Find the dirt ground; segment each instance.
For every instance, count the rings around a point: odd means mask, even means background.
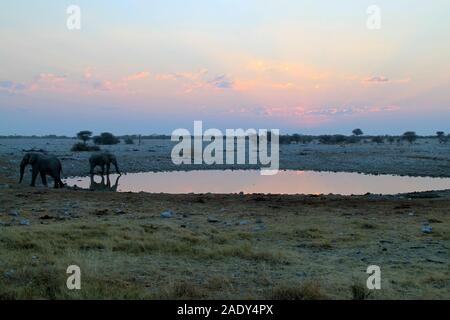
[[[442,192],[397,196],[351,196],[213,195],[182,195],[98,192],[65,189],[57,190],[17,184],[17,165],[14,156],[3,155],[0,159],[0,274],[0,299],[77,299],[81,298],[108,299],[166,299],[170,298],[209,299],[450,299],[450,192]],[[366,289],[366,270],[369,265],[378,265],[381,269],[381,290],[370,291]],[[78,265],[81,269],[81,290],[68,290],[66,286],[67,275],[66,270],[69,265]],[[424,224],[432,227],[432,233],[423,233]],[[169,218],[162,218],[162,212],[170,211]]]

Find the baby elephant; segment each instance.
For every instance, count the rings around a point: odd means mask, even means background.
[[[38,174],[40,174],[43,184],[47,186],[46,174],[50,175],[54,180],[54,188],[60,188],[64,187],[61,177],[62,166],[60,160],[53,156],[48,156],[43,154],[37,153],[26,153],[23,158],[20,165],[20,178],[19,183],[21,183],[23,179],[25,167],[28,165],[32,165],[32,173],[31,186],[35,186],[35,182]]]
[[[89,159],[90,167],[90,174],[94,176],[94,169],[97,165],[101,167],[101,175],[103,176],[105,172],[105,165],[106,167],[106,174],[109,175],[110,173],[110,168],[111,162],[115,167],[116,171],[119,175],[121,174],[118,167],[116,157],[112,154],[108,152],[105,152],[101,153],[96,153],[92,155]]]

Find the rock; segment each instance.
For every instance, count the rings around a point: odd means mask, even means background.
[[[264,225],[259,225],[253,228],[254,233],[255,232],[264,231],[266,230],[266,226]]]
[[[50,216],[47,214],[44,215],[39,217],[39,219],[46,220],[52,219],[55,217]]]
[[[30,221],[26,219],[22,219],[20,222],[20,226],[21,225],[27,226],[30,225]]]
[[[240,220],[238,224],[241,225],[246,225],[250,223],[249,221],[245,220],[241,220],[241,222]]]
[[[212,216],[208,216],[207,219],[208,222],[211,223],[217,223],[219,222],[219,218],[218,220],[217,218]]]
[[[121,209],[116,209],[115,212],[117,215],[123,215],[127,213],[123,210]]]
[[[16,210],[12,210],[9,214],[10,216],[17,217],[20,215],[18,211]]]
[[[171,218],[173,215],[174,214],[170,211],[165,211],[163,212],[162,212],[160,216],[162,217],[160,218]]]
[[[4,276],[9,279],[13,277],[15,273],[15,270],[14,269],[10,269],[10,270],[4,272]]]
[[[428,234],[432,233],[432,227],[428,225],[423,225],[421,229],[422,233]]]

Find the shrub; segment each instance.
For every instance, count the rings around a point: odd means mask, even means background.
[[[359,136],[363,135],[363,131],[362,130],[358,128],[359,129],[355,129],[352,131],[353,135],[358,136]]]
[[[338,144],[346,142],[347,139],[346,136],[337,134],[339,135],[323,135],[319,136],[319,141],[323,144]]]
[[[402,139],[407,141],[412,144],[416,139],[417,141],[417,136],[415,132],[412,131],[408,131],[403,134]]]
[[[322,291],[319,284],[316,282],[306,282],[298,286],[292,285],[281,285],[274,288],[271,293],[268,299],[277,300],[323,300],[328,298]]]
[[[384,137],[382,136],[376,136],[371,139],[372,141],[373,142],[379,144],[384,143]]]
[[[111,133],[107,132],[103,132],[105,133],[101,133],[100,136],[95,136],[93,139],[95,144],[104,145],[112,145],[117,144],[121,141]]]
[[[131,145],[134,144],[134,139],[133,141],[132,137],[128,136],[124,139],[125,144]]]
[[[351,285],[352,299],[355,300],[365,300],[370,297],[371,292],[367,289],[367,287],[359,283],[355,282],[355,283]]]
[[[348,138],[347,136],[346,142],[349,143],[357,143],[361,140],[360,137],[356,136],[349,136]]]
[[[94,151],[98,151],[101,149],[97,146],[90,146],[84,143],[80,142],[75,144],[74,144],[71,149],[71,151],[76,152],[85,152]]]

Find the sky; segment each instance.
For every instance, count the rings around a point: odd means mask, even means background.
[[[450,0],[348,0],[344,1],[326,0],[305,1],[295,0],[90,0],[55,1],[8,0],[0,3],[0,135],[19,134],[61,134],[74,136],[79,130],[108,131],[118,134],[170,133],[177,128],[186,128],[193,131],[193,120],[202,120],[204,128],[233,128],[280,129],[281,133],[323,134],[328,133],[350,134],[354,128],[361,128],[366,134],[399,134],[409,130],[424,134],[433,134],[438,130],[450,132]],[[77,5],[80,9],[80,29],[70,30],[67,25],[69,5]],[[372,4],[380,9],[379,29],[368,28],[367,21],[374,18],[374,11],[367,11]]]

